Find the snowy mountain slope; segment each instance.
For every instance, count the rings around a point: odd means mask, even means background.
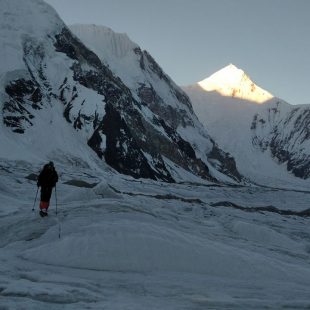
[[[134,181],[121,175],[111,174],[109,178],[99,170],[85,167],[73,170],[68,164],[58,164],[56,168],[62,177],[57,185],[58,217],[55,213],[55,196],[53,192],[49,217],[43,219],[31,211],[37,185],[29,176],[40,169],[39,165],[5,160],[0,163],[0,308],[7,309],[118,309],[217,309],[306,308],[309,304],[309,253],[308,204],[309,192],[286,191],[268,188],[206,185],[167,184],[146,180]],[[292,215],[284,215],[279,212],[290,211]],[[98,184],[91,188],[84,184]],[[265,207],[265,211],[259,211],[259,207]]]
[[[257,103],[234,96],[224,96],[217,90],[207,91],[198,84],[182,87],[191,99],[194,110],[211,135],[223,149],[232,154],[236,160],[238,169],[252,180],[264,184],[284,185],[288,183],[304,186],[306,183],[296,178],[309,179],[309,173],[310,154],[309,141],[309,106],[291,106],[279,98],[266,96],[266,101]],[[240,69],[233,70],[229,65],[231,75],[230,80],[238,81],[240,76]],[[244,94],[248,92],[248,87],[240,88],[240,83],[236,83],[233,88],[235,93]],[[252,82],[255,86],[252,96],[261,98],[262,90]],[[222,89],[228,84],[223,79]],[[221,83],[218,78],[217,83]],[[218,76],[226,76],[214,74]]]
[[[67,154],[85,159],[90,156],[92,162],[94,156],[85,148],[85,144],[91,135],[93,121],[95,117],[102,119],[105,114],[103,102],[104,96],[85,87],[74,80],[72,68],[73,61],[64,54],[56,52],[57,38],[67,28],[51,7],[42,1],[9,1],[1,0],[0,58],[4,61],[0,68],[1,120],[1,157],[21,159],[25,157],[43,159],[57,155],[61,157]],[[81,135],[77,134],[68,123],[64,122],[63,113],[75,101],[75,108],[83,120],[86,128]],[[64,80],[72,87],[72,93],[68,95],[68,104],[64,105],[61,100],[63,92]],[[87,56],[85,48],[80,57],[85,63],[89,62],[90,67],[95,65],[85,58],[94,56],[90,52]],[[83,102],[87,102],[87,107],[82,107]]]
[[[18,0],[2,0],[0,41],[1,47],[1,59],[6,59],[6,65],[1,68],[1,114],[3,121],[1,136],[2,143],[13,138],[14,142],[10,144],[10,151],[18,156],[19,145],[31,142],[27,149],[33,156],[54,157],[56,153],[62,155],[74,144],[70,154],[83,153],[81,149],[84,143],[86,158],[93,156],[87,145],[111,166],[118,171],[132,176],[164,180],[171,182],[189,177],[195,178],[228,180],[226,174],[235,180],[241,181],[241,177],[235,168],[233,160],[230,156],[217,148],[193,113],[187,97],[163,72],[148,53],[135,50],[148,75],[156,78],[155,83],[145,88],[140,84],[140,90],[151,91],[154,87],[165,88],[167,98],[157,98],[150,103],[134,93],[121,80],[122,76],[117,76],[98,58],[96,54],[84,46],[70,31],[60,19],[52,8],[40,0],[33,0],[25,2]],[[115,49],[111,51],[118,57],[122,56],[123,45],[118,48],[115,44]],[[215,154],[217,161],[216,170],[213,166],[215,161],[207,154]],[[40,140],[36,139],[35,132],[40,132]],[[2,152],[7,155],[8,150],[3,147]],[[71,134],[75,142],[70,141]],[[85,160],[82,154],[80,160]]]

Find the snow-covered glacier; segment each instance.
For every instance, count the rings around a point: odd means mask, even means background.
[[[0,308],[7,309],[86,309],[251,309],[308,308],[310,303],[308,291],[310,282],[309,261],[309,191],[301,191],[270,188],[208,184],[172,184],[148,180],[135,180],[131,178],[80,165],[56,164],[61,177],[57,187],[57,200],[58,214],[56,215],[56,197],[54,191],[48,218],[42,218],[32,210],[36,188],[36,182],[31,173],[39,171],[40,165],[31,165],[21,161],[0,161],[0,196]]]

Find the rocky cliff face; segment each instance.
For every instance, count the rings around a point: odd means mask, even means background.
[[[127,85],[122,87],[122,92],[132,97],[130,99],[118,101],[116,105],[111,99],[118,97],[114,90],[103,94],[107,100],[105,107],[105,115],[102,121],[95,130],[88,143],[97,153],[100,157],[105,158],[106,162],[121,173],[129,174],[135,177],[144,177],[169,181],[174,181],[176,175],[175,170],[180,169],[210,180],[214,180],[218,177],[211,173],[208,165],[213,166],[213,161],[209,161],[208,156],[214,149],[218,149],[214,141],[210,139],[205,130],[194,115],[190,101],[186,95],[163,71],[150,54],[142,50],[128,39],[126,35],[121,36],[101,27],[91,26],[91,31],[99,32],[98,40],[105,40],[108,34],[110,43],[106,49],[113,48],[109,55],[101,55],[100,60],[107,65],[114,75],[118,75],[120,81],[125,81]],[[223,152],[217,152],[216,170],[240,182],[242,178],[235,167],[231,169],[233,160],[230,155]],[[86,79],[79,67],[75,71],[76,79],[86,87],[90,87],[100,93],[101,82],[89,83],[97,78],[87,75]],[[189,138],[193,137],[193,130],[196,136],[192,142]],[[126,69],[129,62],[132,70]],[[72,118],[79,119],[75,112]],[[79,25],[80,30],[84,27]],[[59,46],[68,45],[63,43]]]
[[[10,63],[1,70],[1,114],[4,126],[14,132],[17,143],[29,139],[33,127],[44,136],[45,126],[40,121],[47,111],[54,116],[50,121],[58,124],[68,122],[85,143],[85,153],[89,147],[102,159],[119,172],[130,175],[136,178],[142,177],[172,182],[192,176],[210,180],[221,179],[226,174],[232,179],[240,181],[241,177],[233,165],[233,159],[227,154],[221,151],[214,152],[218,148],[194,115],[187,95],[171,81],[150,55],[136,46],[128,51],[131,60],[130,65],[139,76],[133,77],[120,67],[120,71],[114,70],[113,62],[98,56],[90,47],[86,47],[67,27],[59,18],[53,9],[40,0],[31,0],[26,3],[15,0],[3,0],[5,5],[2,14],[0,36],[2,59],[10,58]],[[55,144],[55,150],[68,143],[60,137],[53,137],[49,144]],[[118,47],[114,57],[123,57],[124,44]],[[207,156],[213,152],[217,164]],[[13,7],[18,5],[18,10],[14,12]]]
[[[296,107],[292,106],[287,106],[279,101],[271,106],[255,114],[251,126],[253,145],[263,152],[270,150],[271,154],[275,160],[282,164],[286,165],[288,171],[292,172],[297,177],[305,179],[310,178],[310,107],[305,105]]]

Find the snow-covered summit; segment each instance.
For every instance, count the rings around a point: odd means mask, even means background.
[[[20,0],[1,0],[1,18],[0,22],[1,28],[1,33],[16,32],[21,32],[36,35],[43,33],[50,33],[57,26],[62,27],[65,25],[55,10],[48,4],[42,0],[27,0],[27,2]]]
[[[19,0],[1,0],[0,3],[1,10],[0,27],[0,57],[1,61],[0,72],[0,78],[5,73],[14,70],[24,68],[21,52],[23,49],[23,42],[28,41],[30,37],[39,39],[47,36],[48,35],[52,36],[61,30],[65,25],[56,12],[52,7],[41,0],[27,0],[27,2]]]
[[[246,74],[242,69],[238,69],[235,65],[231,64],[218,71],[209,77],[197,83],[206,91],[215,91],[219,93],[224,96],[234,97],[246,100],[260,104],[268,101],[273,98],[273,95],[256,85]]]

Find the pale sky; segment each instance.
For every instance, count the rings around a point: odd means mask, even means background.
[[[61,17],[67,24],[82,23],[108,26],[117,32],[126,32],[130,38],[153,56],[167,74],[179,85],[193,84],[209,76],[220,69],[231,63],[244,70],[256,84],[277,96],[293,104],[310,103],[310,18],[310,0],[45,0],[56,9]]]

